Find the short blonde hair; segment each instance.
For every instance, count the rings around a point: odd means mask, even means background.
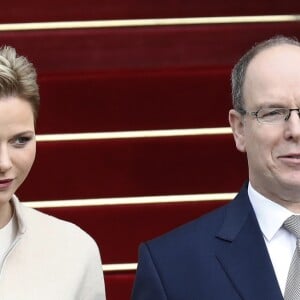
[[[4,46],[0,48],[0,98],[3,97],[15,96],[19,97],[24,100],[29,102],[32,108],[35,120],[37,119],[39,107],[40,100],[39,89],[37,82],[37,76],[36,71],[33,65],[27,58],[23,56],[19,56],[16,52],[15,48],[8,46]]]

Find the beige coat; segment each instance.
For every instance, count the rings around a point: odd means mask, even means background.
[[[103,274],[101,267],[101,260],[98,248],[94,240],[87,234],[77,226],[68,222],[49,216],[31,208],[26,207],[18,201],[17,197],[13,197],[13,202],[18,223],[18,233],[15,241],[6,256],[0,272],[0,300],[96,300],[105,300],[105,292]]]

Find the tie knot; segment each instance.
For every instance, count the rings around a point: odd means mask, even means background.
[[[295,235],[297,239],[300,239],[300,215],[292,215],[284,222],[283,226],[290,232]]]

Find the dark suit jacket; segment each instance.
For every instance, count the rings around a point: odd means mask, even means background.
[[[132,300],[238,300],[284,300],[282,296],[265,243],[254,212],[249,200],[247,190],[247,184],[245,184],[241,191],[232,202],[196,220],[182,226],[162,236],[141,245],[139,255],[139,262],[132,296]]]

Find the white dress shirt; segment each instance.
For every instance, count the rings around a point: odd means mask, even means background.
[[[287,277],[290,265],[296,245],[296,237],[292,234],[282,227],[284,221],[293,214],[293,213],[282,206],[268,199],[254,190],[249,182],[248,190],[249,198],[254,210],[268,250],[273,266],[281,291],[284,296],[284,293]]]

